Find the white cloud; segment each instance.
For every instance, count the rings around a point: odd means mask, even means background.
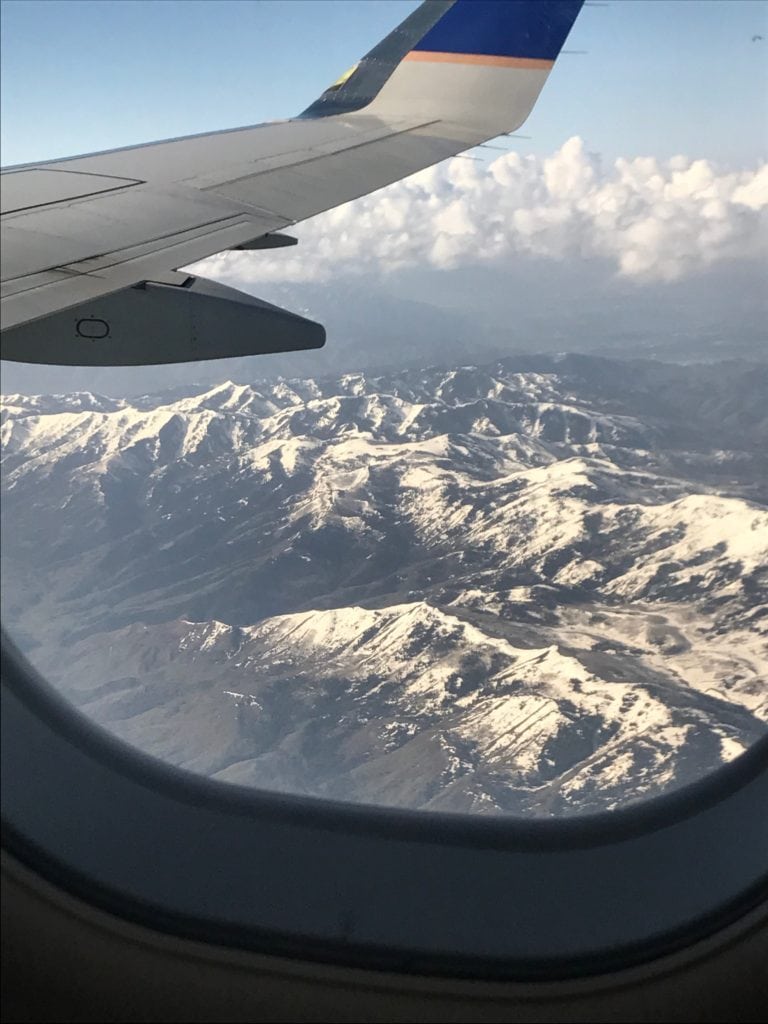
[[[768,164],[755,171],[720,173],[709,161],[678,156],[662,164],[653,158],[618,159],[611,168],[603,168],[599,157],[586,151],[582,139],[574,137],[546,159],[510,152],[487,164],[457,157],[366,197],[320,215],[296,228],[301,246],[289,250],[221,254],[197,266],[198,272],[239,282],[325,280],[341,273],[385,272],[410,266],[445,268],[488,262],[499,263],[530,255],[552,259],[609,259],[619,275],[641,281],[679,279],[725,259],[765,257],[768,216]]]

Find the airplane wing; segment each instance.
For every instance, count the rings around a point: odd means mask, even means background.
[[[2,357],[21,361],[89,365],[121,365],[181,361],[320,347],[326,336],[322,326],[237,291],[177,273],[176,269],[228,248],[267,248],[296,241],[281,232],[292,224],[373,191],[521,125],[529,115],[584,0],[428,0],[296,119],[153,143],[3,170],[1,182]]]

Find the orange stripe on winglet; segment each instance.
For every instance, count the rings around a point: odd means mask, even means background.
[[[475,65],[544,70],[550,70],[555,61],[543,59],[511,57],[490,55],[412,50],[403,59],[407,61],[446,63],[455,63]]]

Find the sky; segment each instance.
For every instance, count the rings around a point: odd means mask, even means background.
[[[291,116],[301,111],[347,68],[417,6],[415,0],[125,0],[3,0],[0,39],[2,163],[8,165]],[[525,131],[532,137],[528,150],[544,156],[575,134],[603,156],[705,157],[731,167],[754,166],[768,151],[768,5],[762,0],[618,0],[582,9],[566,49],[586,52],[563,55]]]
[[[496,306],[494,324],[504,323],[504,290],[542,311],[537,322],[547,331],[546,305],[561,322],[560,295],[577,294],[589,323],[605,322],[603,345],[611,341],[604,308],[677,310],[664,335],[699,332],[705,307],[709,322],[727,322],[734,341],[748,339],[749,351],[762,344],[755,326],[768,315],[765,289],[751,286],[768,268],[768,2],[762,0],[615,0],[584,7],[549,80],[519,139],[502,141],[506,151],[475,149],[472,160],[457,158],[295,227],[299,247],[260,253],[229,253],[199,264],[195,270],[286,306],[308,310],[303,296],[312,292],[323,306],[336,295],[375,294],[379,323],[389,318],[384,292],[395,302],[425,296],[432,305],[477,319]],[[3,0],[0,39],[2,163],[8,165],[281,118],[298,113],[417,6],[415,0],[161,0]],[[461,275],[472,272],[472,289],[461,288]]]

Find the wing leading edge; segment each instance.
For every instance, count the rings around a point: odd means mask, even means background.
[[[138,341],[132,310],[149,309],[145,286],[149,281],[166,289],[151,289],[153,304],[163,303],[163,319],[189,302],[200,310],[214,300],[186,287],[182,293],[169,291],[188,283],[175,269],[230,247],[267,247],[283,228],[384,186],[504,132],[517,130],[530,113],[581,7],[583,0],[427,0],[403,23],[295,120],[176,139],[4,170],[2,177],[2,356],[22,361],[109,365],[142,362],[149,337]],[[152,340],[153,362],[208,358],[287,349],[291,331],[269,341],[279,319],[240,297],[236,352],[191,335],[188,352],[176,330],[172,345],[143,313],[137,319]],[[102,320],[109,330],[101,339],[82,334],[84,320]],[[318,345],[319,335],[311,332],[297,337],[296,349]],[[192,311],[181,321],[194,323]]]

